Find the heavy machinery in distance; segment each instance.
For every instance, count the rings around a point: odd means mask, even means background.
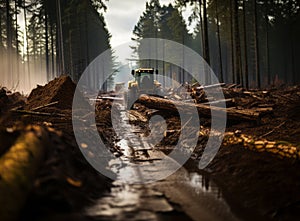
[[[131,73],[134,78],[134,79],[128,82],[128,91],[126,95],[125,93],[126,104],[128,109],[130,109],[134,103],[139,97],[141,94],[145,94],[157,96],[163,96],[161,85],[155,78],[154,76],[157,75],[158,77],[158,70],[154,70],[153,68],[140,68],[135,70],[134,71],[133,69]]]

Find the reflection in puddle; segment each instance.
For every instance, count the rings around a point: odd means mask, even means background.
[[[125,220],[129,217],[133,220],[162,220],[158,218],[161,212],[169,212],[174,211],[174,209],[165,196],[164,191],[161,191],[155,187],[162,187],[163,189],[167,186],[170,192],[173,188],[168,185],[169,181],[174,184],[179,183],[185,184],[178,189],[184,189],[191,193],[193,193],[191,199],[192,203],[199,203],[200,208],[202,203],[213,205],[224,208],[219,210],[223,210],[227,208],[225,201],[222,199],[220,190],[208,177],[195,172],[189,173],[183,168],[164,180],[162,180],[157,183],[147,185],[131,184],[124,184],[118,180],[114,182],[110,193],[106,196],[102,198],[93,206],[87,210],[87,214],[96,218],[108,220]],[[199,201],[193,201],[195,196]],[[218,200],[218,205],[215,205]]]
[[[213,195],[221,199],[222,197],[221,191],[219,187],[213,182],[212,182],[208,176],[205,176],[195,172],[189,174],[189,180],[188,184],[193,188],[197,194],[204,193],[208,193]]]
[[[215,217],[225,217],[229,220],[236,220],[227,204],[222,198],[220,189],[207,176],[194,172],[190,172],[185,168],[180,168],[173,174],[157,182],[149,184],[133,184],[137,178],[144,183],[149,180],[151,180],[164,170],[168,172],[166,168],[172,168],[166,163],[157,168],[156,164],[166,157],[164,153],[155,149],[153,145],[149,145],[149,142],[142,142],[141,130],[127,123],[129,122],[125,112],[121,112],[122,122],[114,124],[116,133],[120,140],[117,144],[124,155],[117,160],[113,160],[109,162],[109,167],[118,174],[118,179],[114,181],[110,193],[98,200],[96,204],[91,207],[87,210],[87,214],[93,217],[97,217],[101,220],[123,220],[140,220],[154,221],[171,220],[175,219],[165,219],[159,218],[161,214],[175,211],[174,205],[180,205],[181,209],[191,218],[200,217],[205,213],[210,219],[205,220],[216,220]],[[180,220],[192,220],[186,217]],[[173,159],[166,162],[175,163]],[[127,181],[124,185],[124,180]]]

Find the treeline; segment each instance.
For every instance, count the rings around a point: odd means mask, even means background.
[[[133,31],[133,38],[137,43],[144,38],[166,38],[183,44],[198,52],[210,65],[218,77],[220,81],[240,84],[246,87],[264,87],[272,85],[284,84],[295,84],[300,82],[300,78],[298,74],[300,71],[300,64],[297,62],[300,58],[300,44],[298,40],[300,37],[299,1],[295,0],[269,0],[265,1],[253,0],[176,0],[174,5],[161,6],[158,0],[151,0],[146,6],[146,10],[141,16]],[[187,25],[181,13],[188,7],[193,10],[188,20],[198,24],[191,34],[188,31]],[[163,67],[162,64],[152,61],[149,65],[163,69],[167,72],[174,72],[174,68],[169,64]],[[185,79],[182,69],[178,78],[182,83]],[[135,49],[138,53],[138,43]]]
[[[3,78],[0,84],[17,86],[17,84],[26,84],[27,87],[31,87],[45,76],[45,81],[48,81],[61,74],[69,74],[76,82],[79,78],[84,70],[93,59],[104,51],[111,48],[110,43],[110,34],[107,28],[102,14],[106,9],[106,5],[100,0],[0,0],[0,47],[1,65],[3,73]],[[99,87],[100,79],[90,79],[91,86]]]
[[[194,36],[188,32],[187,25],[180,11],[171,4],[162,6],[158,0],[152,0],[146,3],[146,9],[140,17],[138,22],[134,28],[132,40],[137,43],[132,47],[137,57],[139,67],[151,67],[159,70],[159,73],[162,73],[170,79],[175,79],[181,83],[192,80],[191,76],[187,75],[182,68],[174,64],[163,61],[159,61],[158,59],[148,60],[140,60],[141,53],[147,53],[140,50],[142,48],[141,41],[146,38],[160,38],[175,41],[191,48],[195,48],[199,49],[200,47],[198,39],[192,37]],[[157,47],[157,44],[153,43],[150,50],[158,51],[163,50],[162,55],[168,50],[173,50],[167,44],[163,45],[164,49]],[[183,55],[184,51],[184,48],[177,53],[173,58]],[[184,59],[181,60],[181,66],[184,66]],[[170,80],[162,79],[163,81],[166,80],[168,85]]]

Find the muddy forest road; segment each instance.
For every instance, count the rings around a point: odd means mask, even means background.
[[[258,124],[252,121],[229,119],[222,144],[217,154],[204,171],[198,169],[199,160],[207,143],[207,133],[210,127],[209,117],[201,118],[200,130],[193,131],[186,127],[193,134],[197,134],[197,144],[188,160],[183,166],[171,157],[175,146],[179,143],[177,131],[181,130],[182,126],[176,113],[149,107],[141,103],[136,103],[131,111],[126,111],[120,101],[113,102],[109,99],[99,99],[93,110],[82,95],[82,100],[88,108],[87,115],[82,115],[82,109],[78,111],[83,127],[78,129],[88,133],[87,139],[92,141],[92,146],[76,141],[72,124],[72,99],[76,86],[68,76],[62,76],[43,86],[38,86],[27,98],[18,93],[12,93],[4,89],[0,90],[0,139],[2,143],[0,151],[0,164],[12,160],[10,156],[19,157],[13,153],[14,147],[28,148],[33,146],[35,150],[42,150],[42,156],[38,155],[35,161],[25,161],[20,168],[19,159],[13,160],[16,174],[2,167],[0,183],[2,193],[0,199],[6,207],[1,207],[0,220],[19,220],[24,221],[57,220],[184,220],[299,220],[300,214],[300,139],[300,86],[276,88],[266,91],[256,90],[248,91],[242,88],[224,87],[223,91],[226,99],[231,99],[231,113],[254,113],[258,110],[269,110],[261,118]],[[114,181],[97,172],[84,158],[82,152],[86,151],[90,157],[101,154],[98,141],[89,138],[92,131],[106,144],[104,150],[118,158],[108,161],[104,164],[119,175]],[[18,145],[25,142],[20,138],[34,135],[40,137],[40,130],[47,140],[39,144],[40,140],[29,145]],[[180,168],[174,173],[157,182],[149,182],[161,174],[168,174],[170,165]],[[25,169],[31,179],[20,179],[18,174]],[[94,128],[86,121],[86,117],[94,114]],[[11,185],[7,185],[6,181],[8,177],[13,177]],[[184,151],[191,147],[182,141]],[[167,129],[159,123],[166,122]],[[207,110],[202,104],[197,107]],[[163,116],[154,121],[154,116]],[[2,219],[6,215],[13,219]],[[25,157],[29,159],[31,155],[26,153]],[[10,191],[16,187],[20,191]],[[19,196],[12,197],[12,193]]]
[[[144,131],[139,127],[129,122],[130,112],[126,110],[122,104],[118,104],[116,107],[120,113],[120,120],[114,125],[115,131],[120,140],[117,144],[122,152],[121,161],[127,164],[118,165],[113,161],[109,163],[111,168],[117,168],[118,178],[114,181],[110,192],[104,197],[98,200],[98,202],[87,210],[87,214],[99,220],[131,220],[135,221],[142,220],[148,221],[167,220],[179,220],[183,221],[198,220],[239,220],[231,211],[225,200],[223,200],[221,190],[204,175],[197,172],[189,172],[189,168],[181,167],[177,162],[166,155],[149,140],[143,139],[145,135]],[[144,183],[156,178],[157,173],[169,173],[168,169],[172,165],[177,166],[179,169],[173,174],[160,181],[148,183]],[[150,167],[146,170],[139,170],[144,166]]]

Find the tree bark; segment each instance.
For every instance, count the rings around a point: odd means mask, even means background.
[[[186,103],[178,101],[174,101],[166,99],[151,96],[145,95],[141,95],[137,101],[141,103],[149,108],[151,108],[159,110],[163,110],[173,112],[177,112],[179,108],[179,110],[186,112],[190,112],[197,108],[200,117],[211,117],[211,110],[213,110],[217,117],[223,117],[224,113],[227,113],[227,119],[232,120],[242,121],[242,120],[260,122],[260,113],[256,111],[250,110],[224,109],[226,108],[215,107],[202,104],[196,104]]]
[[[0,16],[0,53],[2,54],[3,45],[3,41],[2,30],[3,30],[2,25],[2,19],[1,18],[3,17]]]
[[[223,69],[222,52],[221,40],[220,31],[219,18],[218,5],[218,1],[216,1],[216,6],[215,11],[216,9],[216,14],[217,30],[218,44],[219,56],[220,72],[219,77],[220,75],[220,82],[224,82]]]
[[[207,0],[203,0],[203,19],[204,35],[204,58],[209,65],[210,65],[210,59],[209,46],[208,29],[207,11],[206,1]]]
[[[200,30],[199,30],[201,33],[201,38],[202,52],[203,58],[204,56],[204,47],[205,49],[204,40],[204,33],[203,22],[202,9],[201,11],[202,7],[202,2],[203,1],[199,0],[199,10],[200,26]]]
[[[15,30],[16,46],[16,76],[19,81],[20,76],[19,75],[19,50],[18,33],[18,17],[17,19],[18,13],[18,4],[17,0],[15,0]]]
[[[232,1],[234,0],[231,0],[230,9],[230,29],[231,35],[230,33],[231,37],[231,65],[232,79],[232,83],[236,83],[236,77],[234,61],[234,36],[233,19],[233,12]]]
[[[247,88],[249,88],[249,84],[248,67],[248,52],[247,35],[246,18],[246,5],[245,0],[243,0],[243,29],[244,45],[244,70],[245,86]]]
[[[49,41],[48,20],[48,14],[46,8],[45,9],[45,48],[46,56],[45,54],[46,62],[46,69],[47,77],[47,81],[50,81],[50,76],[49,59]]]
[[[267,64],[266,67],[267,71],[266,69],[267,75],[267,81],[268,87],[271,83],[270,66],[269,48],[269,20],[268,15],[269,11],[268,2],[266,2],[265,5],[265,17],[266,33],[266,60]]]
[[[241,69],[241,52],[240,41],[239,24],[238,5],[238,1],[236,0],[232,0],[233,18],[234,36],[234,46],[235,52],[234,61],[234,65],[237,84],[242,84],[243,86],[243,81]]]
[[[209,46],[208,29],[207,9],[206,1],[207,0],[203,0],[203,18],[204,36],[204,58],[206,61],[209,66],[210,64],[210,59]],[[210,84],[211,82],[211,78],[209,69],[208,71],[206,66],[205,65],[204,70],[206,78],[206,84]]]
[[[39,127],[28,127],[24,133],[19,136],[19,137],[6,153],[1,156],[0,161],[0,173],[1,177],[0,184],[0,195],[1,193],[0,201],[1,205],[0,210],[0,220],[11,221],[18,220],[19,213],[26,201],[26,198],[32,187],[34,180],[44,156],[45,148],[47,144],[47,137],[43,130]]]
[[[6,38],[7,56],[7,68],[8,82],[5,83],[12,83],[12,64],[11,60],[12,46],[12,31],[11,26],[12,24],[10,12],[10,4],[9,0],[6,0]]]
[[[55,24],[51,23],[50,24],[50,29],[51,45],[51,81],[54,78],[55,74],[55,57],[54,59],[55,55],[54,57],[55,52],[54,45],[55,47],[54,32],[53,25]]]
[[[6,23],[6,33],[7,31],[6,35],[7,39],[6,38],[8,53],[12,48],[12,31],[11,26],[12,24],[10,12],[10,5],[9,0],[6,0],[6,20],[7,18]]]
[[[63,37],[62,22],[61,9],[60,0],[58,0],[56,1],[57,9],[57,39],[59,47],[58,46],[59,59],[58,61],[60,65],[59,66],[59,75],[64,74],[65,70],[64,52],[64,44]]]
[[[260,88],[261,86],[260,72],[259,57],[259,53],[258,36],[258,31],[257,14],[257,5],[256,0],[254,0],[254,32],[255,50],[255,69],[256,79],[257,87]]]
[[[295,49],[294,43],[294,39],[293,35],[294,37],[293,28],[293,24],[290,24],[290,30],[289,28],[290,34],[290,44],[291,56],[291,60],[292,76],[292,81],[291,79],[292,84],[296,84],[296,76],[295,59],[295,52],[294,47]]]
[[[28,42],[29,40],[27,25],[26,8],[26,0],[23,0],[23,5],[24,3],[23,7],[24,19],[25,30],[26,40],[26,50],[27,64],[28,74],[27,72],[28,80],[28,85],[30,89],[31,81],[30,64],[29,46]]]

